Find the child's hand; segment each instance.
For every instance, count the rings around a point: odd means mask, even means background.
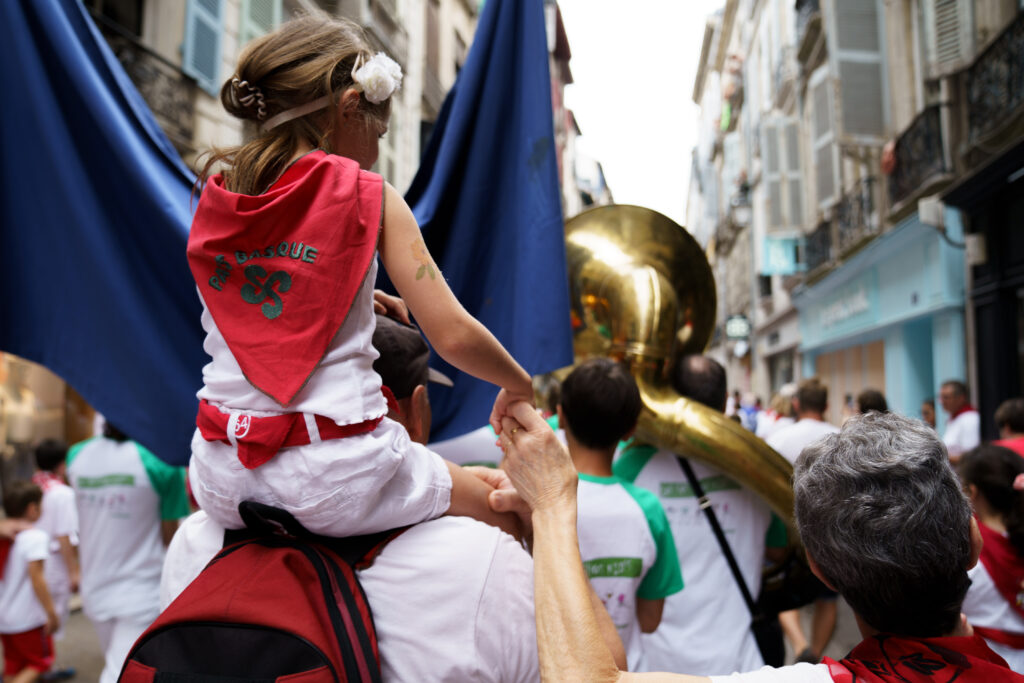
[[[408,325],[411,324],[407,307],[405,303],[401,298],[389,295],[381,291],[375,289],[373,293],[374,299],[374,312],[380,314],[396,319]]]
[[[509,406],[513,403],[519,401],[524,401],[535,407],[535,404],[531,385],[528,392],[512,392],[504,388],[500,390],[495,401],[489,421],[496,434],[500,435],[502,431],[501,420],[507,413]]]
[[[58,616],[53,612],[49,612],[47,615],[47,622],[44,629],[46,634],[51,635],[58,631],[60,624]]]

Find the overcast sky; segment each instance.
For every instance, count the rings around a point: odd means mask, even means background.
[[[685,210],[692,149],[696,140],[697,107],[691,99],[707,15],[725,5],[721,0],[559,0],[572,54],[570,65],[575,83],[567,87],[566,103],[574,112],[583,135],[579,148],[601,163],[616,202],[650,207],[685,225]]]

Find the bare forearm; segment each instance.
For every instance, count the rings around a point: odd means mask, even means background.
[[[460,312],[455,318],[444,323],[444,328],[432,337],[427,328],[423,328],[438,354],[447,362],[462,371],[501,387],[526,393],[532,391],[530,377],[487,328],[469,314],[458,304]]]
[[[555,510],[535,512],[533,516],[534,535],[535,595],[538,646],[542,681],[586,681],[596,683],[619,681],[621,673],[605,641],[591,602],[591,593],[579,553],[575,531],[575,510],[567,508],[561,511]]]
[[[68,536],[60,536],[58,540],[60,547],[60,552],[67,568],[72,577],[77,576],[79,570],[77,553]]]
[[[54,604],[43,574],[42,564],[40,561],[38,568],[30,567],[29,571],[29,575],[32,587],[37,599],[42,606],[47,615],[51,616],[56,614]]]

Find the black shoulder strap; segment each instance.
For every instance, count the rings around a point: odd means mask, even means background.
[[[736,582],[752,616],[757,616],[757,608],[733,553],[718,520],[711,503],[687,459],[677,455],[677,459],[698,499],[700,509],[704,512],[731,570]]]
[[[318,544],[329,549],[351,566],[361,569],[371,565],[379,552],[392,540],[405,531],[408,527],[404,527],[366,535],[343,538],[328,537],[315,534],[307,530],[287,511],[253,501],[243,501],[239,506],[239,513],[246,526],[240,529],[224,530],[224,547],[245,541],[269,537],[282,538],[291,537],[296,540]]]

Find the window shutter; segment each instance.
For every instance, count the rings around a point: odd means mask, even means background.
[[[923,9],[930,74],[933,77],[953,71],[970,61],[973,44],[973,5],[967,0],[926,0],[923,4]]]
[[[819,209],[836,200],[838,183],[838,160],[836,154],[832,109],[831,84],[826,66],[818,69],[812,76],[810,80],[812,107],[813,159],[816,195]]]
[[[886,120],[885,93],[886,75],[883,64],[880,16],[878,0],[835,0],[834,5],[835,66],[840,93],[839,109],[842,135],[868,142],[877,142],[884,136]]]
[[[782,145],[785,150],[786,163],[785,170],[787,196],[787,222],[790,227],[798,228],[802,225],[804,212],[803,206],[801,164],[798,123],[796,119],[788,119],[780,131],[783,135]]]
[[[248,42],[273,30],[281,23],[282,0],[243,0],[241,10],[240,33],[240,45],[244,47]]]
[[[740,132],[734,132],[726,135],[723,140],[723,167],[722,171],[723,179],[723,184],[728,198],[730,198],[735,194],[737,187],[736,183],[740,166]]]
[[[772,119],[766,119],[762,126],[763,175],[766,185],[769,224],[768,232],[776,231],[784,227],[781,168],[781,164],[779,144],[779,127],[776,121]]]
[[[224,0],[189,0],[186,11],[185,34],[182,71],[196,80],[200,87],[215,97],[219,94],[220,37],[222,32],[223,10]]]

